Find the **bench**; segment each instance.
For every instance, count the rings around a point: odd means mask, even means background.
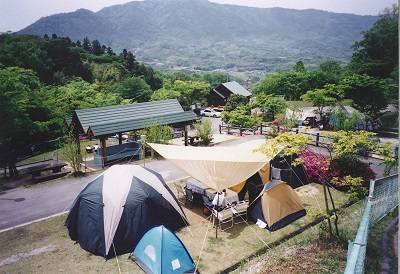
[[[42,175],[36,176],[33,177],[33,182],[36,183],[42,182],[58,178],[62,177],[70,173],[70,171],[67,171],[63,172],[59,172]]]

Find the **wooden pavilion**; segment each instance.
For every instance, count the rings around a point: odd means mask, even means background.
[[[119,148],[126,150],[127,144],[122,144],[122,135],[126,132],[141,130],[152,125],[169,125],[173,127],[184,127],[185,146],[187,144],[188,126],[197,120],[196,114],[192,111],[184,111],[182,107],[176,99],[166,100],[114,106],[85,109],[75,111],[71,120],[66,119],[66,122],[73,131],[78,141],[79,139],[79,134],[85,134],[90,138],[97,138],[100,140],[99,158],[103,167],[109,160],[115,160],[115,157],[119,158],[126,157],[126,153],[119,154],[119,156],[115,156],[111,159],[110,153],[114,153]],[[107,138],[118,135],[119,143],[119,147],[107,148],[106,143]],[[130,145],[140,149],[140,144],[136,140]]]

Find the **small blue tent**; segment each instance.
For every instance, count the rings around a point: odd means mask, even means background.
[[[137,263],[147,274],[176,273],[197,273],[192,259],[185,247],[178,237],[171,231],[162,225],[160,225],[148,230],[139,241],[131,255],[131,259]]]

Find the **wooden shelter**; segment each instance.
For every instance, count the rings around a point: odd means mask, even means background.
[[[184,111],[182,107],[176,99],[166,100],[133,104],[111,106],[78,110],[75,110],[70,125],[73,129],[77,140],[79,134],[85,134],[89,137],[99,139],[101,144],[101,149],[103,165],[107,162],[107,158],[106,139],[117,134],[119,137],[119,144],[122,145],[122,134],[126,132],[139,130],[154,125],[169,125],[175,127],[183,127],[185,130],[185,140],[187,140],[187,129],[186,125],[190,125],[197,120],[196,114],[192,111]]]

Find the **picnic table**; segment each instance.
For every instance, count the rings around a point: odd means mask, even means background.
[[[202,141],[200,136],[194,135],[189,135],[187,136],[188,142],[188,144],[192,146],[198,146]],[[184,142],[185,142],[185,139],[181,140]],[[215,138],[211,138],[212,141]]]
[[[187,137],[189,145],[195,146],[199,144],[198,143],[200,142],[200,137],[196,135],[187,135]],[[181,140],[185,142],[186,141],[185,139]]]
[[[195,179],[188,179],[186,182],[186,186],[187,188],[191,188],[194,193],[198,193],[198,194],[207,196],[211,202],[216,194],[217,190],[211,188],[205,184]],[[226,197],[225,195],[226,202],[231,204],[235,202],[238,202],[239,200],[238,194],[236,192],[229,189],[226,189]]]
[[[64,176],[69,173],[69,171],[65,172],[62,171],[62,168],[67,165],[66,163],[62,162],[55,162],[57,163],[53,163],[35,166],[27,168],[29,172],[32,176],[33,181],[36,182],[40,182],[53,179]],[[42,172],[44,172],[47,174],[42,174]],[[49,174],[48,171],[52,171]]]
[[[205,190],[209,188],[207,185],[195,179],[188,179],[186,182],[186,187],[192,189],[193,192],[196,193],[203,195],[205,195]]]

